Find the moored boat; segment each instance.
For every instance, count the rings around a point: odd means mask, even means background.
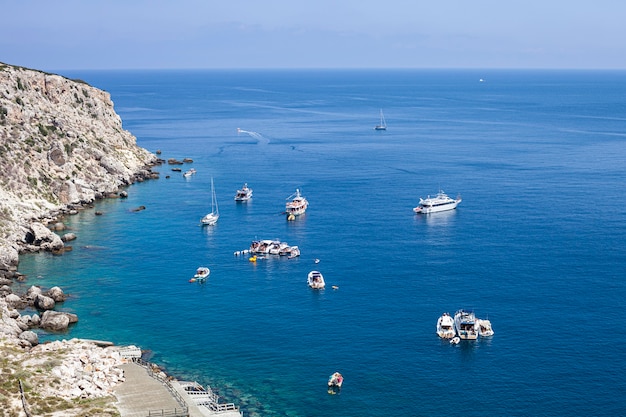
[[[195,174],[196,172],[197,171],[193,168],[191,168],[183,173],[184,178],[185,177],[189,177]]]
[[[204,282],[209,275],[211,270],[207,267],[199,267],[196,271],[195,275],[188,281],[191,282]]]
[[[219,218],[219,209],[218,205],[215,191],[214,187],[213,178],[211,178],[211,192],[212,196],[211,205],[211,212],[205,215],[201,220],[201,224],[212,226],[216,224]]]
[[[454,323],[457,336],[464,340],[474,340],[478,338],[478,332],[476,328],[476,319],[474,313],[466,310],[458,310],[455,314],[454,319]]]
[[[456,199],[453,199],[446,194],[441,189],[434,198],[429,195],[426,199],[420,198],[419,205],[412,210],[417,214],[426,214],[444,211],[451,210],[455,209],[462,200],[459,194]]]
[[[341,388],[343,383],[343,377],[340,372],[335,372],[329,377],[328,382],[328,386],[330,387],[334,387]]]
[[[494,334],[490,320],[486,319],[476,319],[476,325],[478,332],[479,336],[483,337],[487,337],[495,335]]]
[[[302,196],[299,189],[296,189],[296,192],[287,198],[286,208],[285,212],[288,217],[301,215],[305,213],[308,207],[308,202],[306,198]]]
[[[450,315],[450,314],[446,312],[439,317],[437,321],[436,331],[439,337],[445,339],[451,339],[456,336],[456,332],[454,326],[454,319]]]
[[[323,289],[325,286],[325,282],[323,276],[320,271],[319,271],[313,270],[315,271],[310,271],[307,278],[307,282],[309,287],[315,289]]]
[[[243,187],[241,189],[237,190],[236,194],[234,198],[235,201],[246,201],[251,199],[253,191],[252,189],[248,187],[247,183],[244,183]]]

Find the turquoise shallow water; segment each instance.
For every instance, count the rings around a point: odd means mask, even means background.
[[[68,334],[47,337],[89,337],[136,344],[152,351],[152,359],[176,376],[212,385],[225,400],[239,404],[247,416],[530,415],[622,415],[626,410],[618,394],[626,389],[622,349],[626,338],[618,329],[626,287],[624,283],[626,212],[621,202],[626,176],[626,72],[461,71],[132,71],[67,73],[110,92],[126,128],[138,137],[138,144],[152,151],[162,149],[164,159],[191,157],[198,174],[188,179],[162,165],[160,179],[131,186],[128,199],[98,202],[99,217],[90,209],[66,220],[78,237],[72,251],[58,258],[45,254],[22,256],[19,271],[28,275],[26,285],[60,286],[73,296],[61,308],[78,313],[80,321]],[[493,321],[495,337],[451,346],[435,336],[435,323],[440,313],[466,307]],[[232,254],[256,239],[279,238],[302,248],[299,259],[272,259],[254,264]],[[435,193],[439,187],[464,199],[457,211],[417,217],[411,210],[422,196]],[[299,187],[310,202],[309,212],[293,223],[281,216],[286,198]],[[216,228],[199,227],[199,219],[210,209],[210,177],[214,178],[221,215]],[[317,267],[337,290],[311,291],[306,285],[306,274]],[[337,369],[346,376],[341,395],[326,394],[325,379]],[[199,264],[211,267],[212,273],[204,286],[187,282]],[[254,191],[253,201],[236,205],[233,193],[246,181]],[[389,128],[385,133],[372,130],[383,107]],[[147,210],[135,213],[130,209],[141,205]]]

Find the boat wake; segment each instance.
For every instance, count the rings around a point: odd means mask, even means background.
[[[237,129],[237,133],[240,134],[246,134],[253,138],[257,140],[259,144],[269,144],[270,140],[259,133],[245,130],[238,128]]]

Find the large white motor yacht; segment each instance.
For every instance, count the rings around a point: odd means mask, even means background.
[[[305,213],[308,207],[308,202],[305,197],[302,196],[299,189],[296,189],[296,193],[287,198],[286,209],[286,214],[288,217],[294,215],[292,216],[297,216]]]
[[[416,213],[426,214],[444,211],[451,210],[455,209],[462,200],[459,194],[455,200],[451,198],[441,190],[440,190],[435,197],[430,197],[430,195],[425,199],[420,198],[419,205],[412,210]]]

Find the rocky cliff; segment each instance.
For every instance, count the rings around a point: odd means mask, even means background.
[[[71,80],[61,76],[0,63],[0,276],[11,276],[16,269],[19,251],[27,244],[37,243],[37,234],[41,234],[41,227],[33,226],[47,223],[59,213],[73,206],[85,206],[136,181],[156,176],[149,170],[157,161],[156,156],[136,145],[136,138],[122,127],[122,121],[116,113],[109,93],[93,87],[80,80]],[[53,249],[60,242],[54,238],[54,244],[48,244],[45,249]]]

